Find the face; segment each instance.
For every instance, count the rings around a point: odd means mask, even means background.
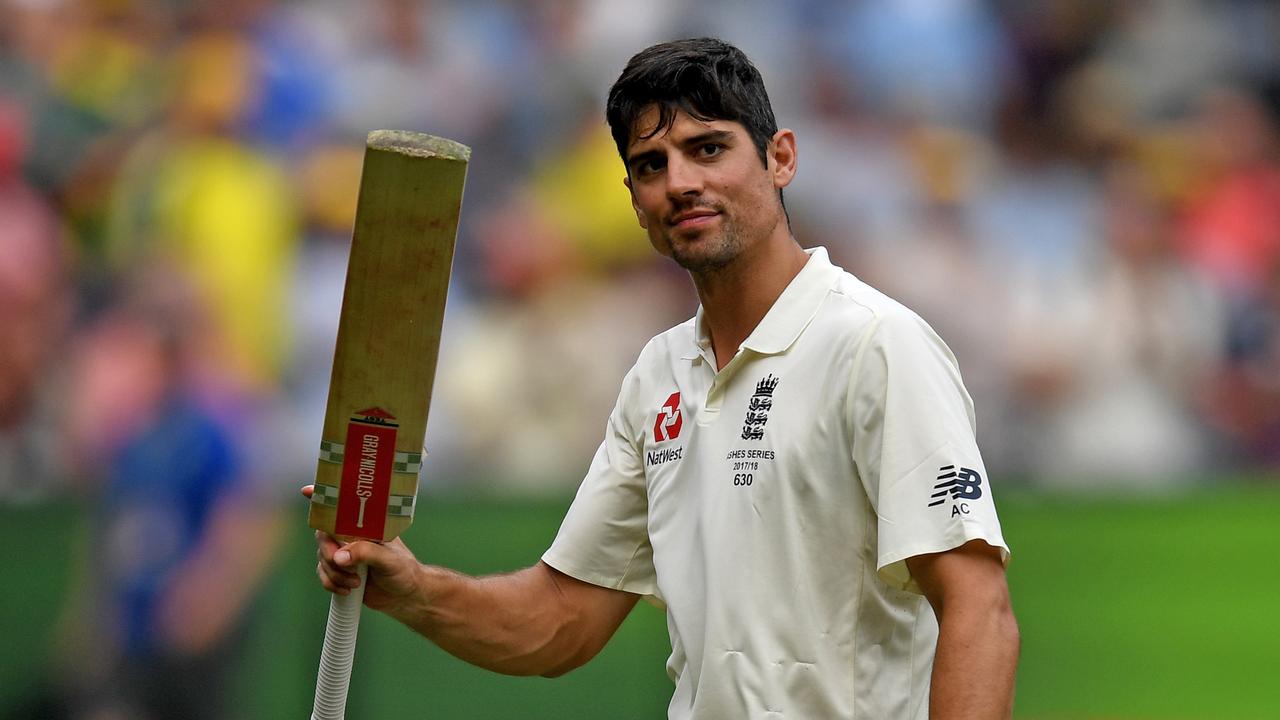
[[[640,225],[645,228],[654,247],[693,273],[719,270],[787,226],[778,191],[790,182],[795,170],[795,137],[789,130],[779,130],[769,144],[764,163],[744,126],[736,122],[720,120],[700,121],[678,110],[670,128],[652,137],[644,137],[658,124],[658,108],[650,107],[637,123],[638,139],[632,141],[627,150],[628,186]]]

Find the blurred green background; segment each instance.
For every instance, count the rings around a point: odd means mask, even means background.
[[[1009,577],[1024,640],[1015,716],[1022,718],[1160,718],[1266,720],[1280,713],[1280,686],[1273,674],[1280,665],[1280,562],[1280,489],[1247,481],[1154,498],[1009,493],[998,499],[1007,537],[1015,549]],[[641,603],[600,656],[586,666],[559,679],[502,677],[460,663],[381,615],[364,613],[348,713],[349,717],[652,719],[663,716],[672,687],[662,668],[669,648],[662,612]],[[241,667],[238,688],[244,718],[305,717],[309,710],[328,600],[313,576],[313,545],[299,501],[295,526],[269,585],[252,614],[250,652]],[[15,593],[0,621],[0,707],[15,709],[29,701],[45,670],[52,622],[62,602],[80,510],[65,504],[21,510],[0,507],[0,525],[21,550],[7,569]],[[569,499],[525,499],[427,496],[407,540],[421,557],[476,574],[512,570],[534,562],[553,536]]]

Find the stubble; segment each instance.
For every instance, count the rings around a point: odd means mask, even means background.
[[[727,214],[722,211],[718,217],[720,227],[703,233],[709,237],[697,237],[682,241],[669,233],[667,240],[671,249],[671,257],[676,263],[689,272],[702,275],[712,274],[729,266],[743,251],[743,239],[740,230]]]

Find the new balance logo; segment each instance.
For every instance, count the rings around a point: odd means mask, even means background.
[[[969,514],[970,510],[968,503],[963,501],[976,500],[982,497],[982,478],[978,472],[968,468],[948,465],[939,468],[938,482],[933,488],[932,501],[928,503],[929,507],[939,506],[949,500],[953,503],[951,515]]]
[[[677,439],[682,427],[682,415],[680,405],[680,393],[677,391],[669,396],[658,412],[653,429],[654,442],[659,442]]]

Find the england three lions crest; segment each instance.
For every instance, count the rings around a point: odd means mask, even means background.
[[[772,405],[774,391],[778,384],[779,379],[770,374],[758,382],[755,392],[749,402],[741,436],[742,440],[761,440],[764,436],[765,427],[767,423]]]

